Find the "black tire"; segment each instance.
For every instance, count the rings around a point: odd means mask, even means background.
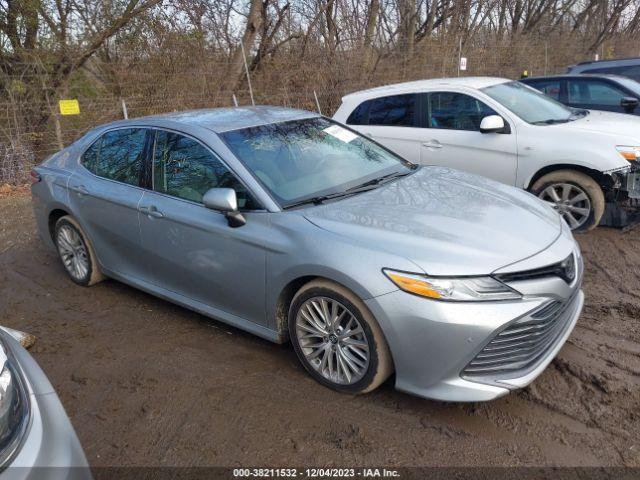
[[[105,277],[101,272],[92,246],[87,236],[79,225],[72,217],[67,215],[62,217],[56,222],[54,230],[54,240],[58,253],[59,258],[65,270],[71,279],[77,284],[83,286],[90,286],[102,281]],[[63,229],[69,229],[74,232],[77,236],[79,243],[84,249],[86,261],[86,271],[81,274],[74,273],[73,269],[66,264],[62,254],[64,249],[61,245],[63,241],[60,236]]]
[[[605,205],[605,198],[603,190],[597,182],[591,177],[581,172],[573,170],[558,170],[545,175],[538,179],[531,188],[531,192],[537,196],[541,197],[548,188],[556,185],[567,184],[575,186],[586,194],[588,198],[590,206],[590,212],[585,221],[576,227],[567,222],[574,232],[583,232],[591,230],[599,224],[604,213]]]
[[[347,289],[333,282],[325,280],[314,280],[303,286],[295,295],[289,309],[288,323],[290,338],[299,361],[314,379],[324,386],[343,393],[358,394],[369,392],[381,385],[393,372],[393,364],[388,345],[378,324],[363,302],[355,295]],[[368,348],[368,365],[365,372],[360,379],[352,383],[344,384],[333,381],[322,374],[313,366],[307,358],[300,343],[297,332],[297,321],[300,310],[306,302],[314,297],[330,299],[338,302],[348,310],[362,327]]]

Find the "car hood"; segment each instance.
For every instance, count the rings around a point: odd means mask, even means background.
[[[586,131],[618,138],[620,142],[632,140],[637,143],[640,142],[640,118],[632,115],[617,113],[592,110],[589,114],[582,118],[566,123],[555,125],[560,127],[565,130]]]
[[[426,273],[433,275],[484,275],[533,255],[547,248],[561,233],[561,220],[555,211],[527,192],[474,175],[441,167],[422,167],[418,172],[371,191],[326,204],[298,211],[316,226],[369,248],[378,249],[407,258]]]

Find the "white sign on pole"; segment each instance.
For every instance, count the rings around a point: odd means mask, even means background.
[[[461,57],[460,60],[460,70],[462,71],[466,71],[467,69],[467,58],[465,57]]]

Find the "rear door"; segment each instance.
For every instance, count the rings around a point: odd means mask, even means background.
[[[92,242],[101,266],[110,272],[126,277],[138,279],[148,279],[149,275],[144,254],[142,250],[138,218],[138,204],[144,191],[141,185],[142,168],[148,151],[146,140],[147,130],[143,128],[121,128],[108,131],[100,136],[81,156],[81,168],[76,169],[69,181],[69,202],[74,216],[80,223]]]
[[[420,148],[421,120],[419,94],[409,93],[382,97],[365,101],[356,108],[348,118],[346,123],[362,133],[377,141],[407,160],[418,163],[420,156]]]
[[[184,134],[159,129],[153,131],[152,189],[146,191],[139,205],[142,240],[156,285],[185,297],[189,303],[198,302],[209,308],[218,310],[217,314],[233,323],[235,317],[265,325],[265,271],[266,253],[263,245],[268,233],[268,213],[264,212],[236,176],[213,151],[197,140]],[[245,211],[246,225],[231,229],[224,214],[204,207],[201,199],[208,189],[215,188],[233,188],[238,196],[238,208]]]
[[[464,93],[447,91],[424,93],[428,105],[426,115],[427,128],[421,130],[421,163],[428,165],[440,165],[484,176],[509,185],[515,185],[517,166],[517,143],[515,130],[510,125],[510,133],[480,133],[480,124],[483,117],[499,114],[479,99]],[[506,118],[504,123],[509,124]]]
[[[562,103],[566,103],[566,81],[565,79],[553,77],[554,78],[527,80],[522,82],[532,87],[549,96]]]

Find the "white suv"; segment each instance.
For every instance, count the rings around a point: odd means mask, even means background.
[[[607,202],[619,202],[640,198],[640,174],[635,173],[640,155],[640,118],[621,114],[574,109],[565,106],[527,86],[507,79],[483,77],[425,80],[382,87],[346,95],[334,119],[368,135],[410,161],[417,163],[446,166],[475,173],[528,190],[552,204],[564,217],[573,230],[588,230],[599,224]]]

